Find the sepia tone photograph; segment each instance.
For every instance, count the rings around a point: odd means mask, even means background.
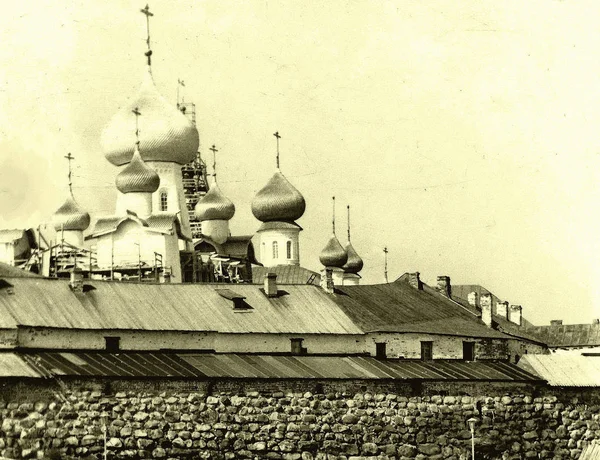
[[[600,3],[557,0],[523,2],[376,0],[290,1],[171,0],[86,2],[81,0],[38,1],[3,4],[0,27],[0,459],[204,459],[335,460],[600,459],[600,218],[600,110]]]

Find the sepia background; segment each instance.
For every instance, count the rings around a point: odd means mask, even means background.
[[[435,284],[436,275],[450,275],[454,284],[480,284],[509,302],[523,305],[524,317],[539,325],[557,317],[569,322],[589,322],[600,315],[599,209],[600,149],[600,3],[593,1],[332,1],[152,1],[153,76],[161,94],[176,104],[178,79],[186,81],[180,97],[195,103],[203,156],[216,143],[220,187],[238,208],[231,227],[234,234],[253,234],[259,225],[250,212],[250,199],[270,178],[275,164],[273,131],[281,132],[281,170],[308,200],[301,237],[302,266],[319,270],[318,254],[331,233],[331,195],[337,196],[338,236],[345,237],[345,204],[352,205],[352,243],[365,262],[364,283],[384,281],[383,247],[388,246],[390,281],[407,271],[420,271],[424,280]],[[114,208],[116,169],[105,160],[99,149],[100,131],[111,116],[136,92],[145,68],[145,18],[139,11],[145,4],[132,0],[98,2],[57,0],[3,3],[0,28],[0,227],[34,226],[47,219],[63,201],[67,188],[65,154],[75,155],[74,192],[78,201],[93,215],[110,213]]]

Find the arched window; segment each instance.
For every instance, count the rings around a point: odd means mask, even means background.
[[[273,259],[278,259],[278,243],[277,241],[273,241],[272,246]]]
[[[168,209],[168,195],[166,191],[162,191],[161,193],[160,191],[160,211],[167,211]]]
[[[287,241],[286,247],[287,251],[287,259],[292,259],[292,243],[291,241]]]

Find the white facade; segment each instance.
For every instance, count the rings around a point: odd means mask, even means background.
[[[181,169],[181,165],[174,162],[168,162],[146,161],[146,165],[150,167],[156,171],[160,178],[160,185],[158,190],[152,194],[152,214],[159,214],[163,212],[167,212],[171,214],[177,213],[181,224],[181,230],[182,234],[191,240],[191,232],[188,212],[185,199]],[[191,250],[191,243],[187,243],[182,249]]]
[[[227,240],[230,235],[229,224],[229,220],[203,220],[202,223],[202,234],[207,237],[214,242],[218,244],[223,244]]]
[[[105,269],[114,266],[135,266],[140,261],[152,267],[155,262],[155,253],[162,255],[163,267],[171,269],[171,278],[173,282],[182,282],[179,252],[178,235],[173,227],[170,235],[150,230],[131,218],[120,223],[114,232],[99,236],[95,240],[98,266]]]
[[[152,214],[152,194],[143,192],[132,192],[126,193],[116,192],[118,193],[117,197],[116,210],[117,215],[125,215],[127,211],[135,212],[138,217],[144,219],[148,217]]]
[[[300,228],[270,228],[272,229],[259,230],[260,246],[260,262],[266,267],[271,267],[279,265],[300,265],[299,236]]]

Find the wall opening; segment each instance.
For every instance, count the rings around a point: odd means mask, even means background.
[[[433,342],[431,341],[422,341],[421,344],[421,359],[425,361],[428,360],[432,360],[433,358]]]
[[[475,344],[474,342],[470,342],[464,341],[463,344],[463,360],[468,361],[473,361],[475,358]]]
[[[161,191],[160,194],[160,203],[159,208],[160,206],[160,211],[167,211],[168,209],[168,195],[166,191]]]
[[[381,359],[385,359],[387,356],[386,345],[388,344],[384,343],[376,343],[376,358]]]
[[[120,337],[104,337],[105,341],[105,349],[110,352],[115,352],[120,350]]]
[[[272,258],[274,259],[278,259],[278,243],[277,241],[273,241],[272,246]]]
[[[303,345],[303,338],[292,338],[291,340],[290,338],[291,344],[291,353],[297,355],[303,354],[307,354],[307,350]]]
[[[287,241],[286,245],[287,255],[287,260],[292,259],[292,243],[291,241]]]

